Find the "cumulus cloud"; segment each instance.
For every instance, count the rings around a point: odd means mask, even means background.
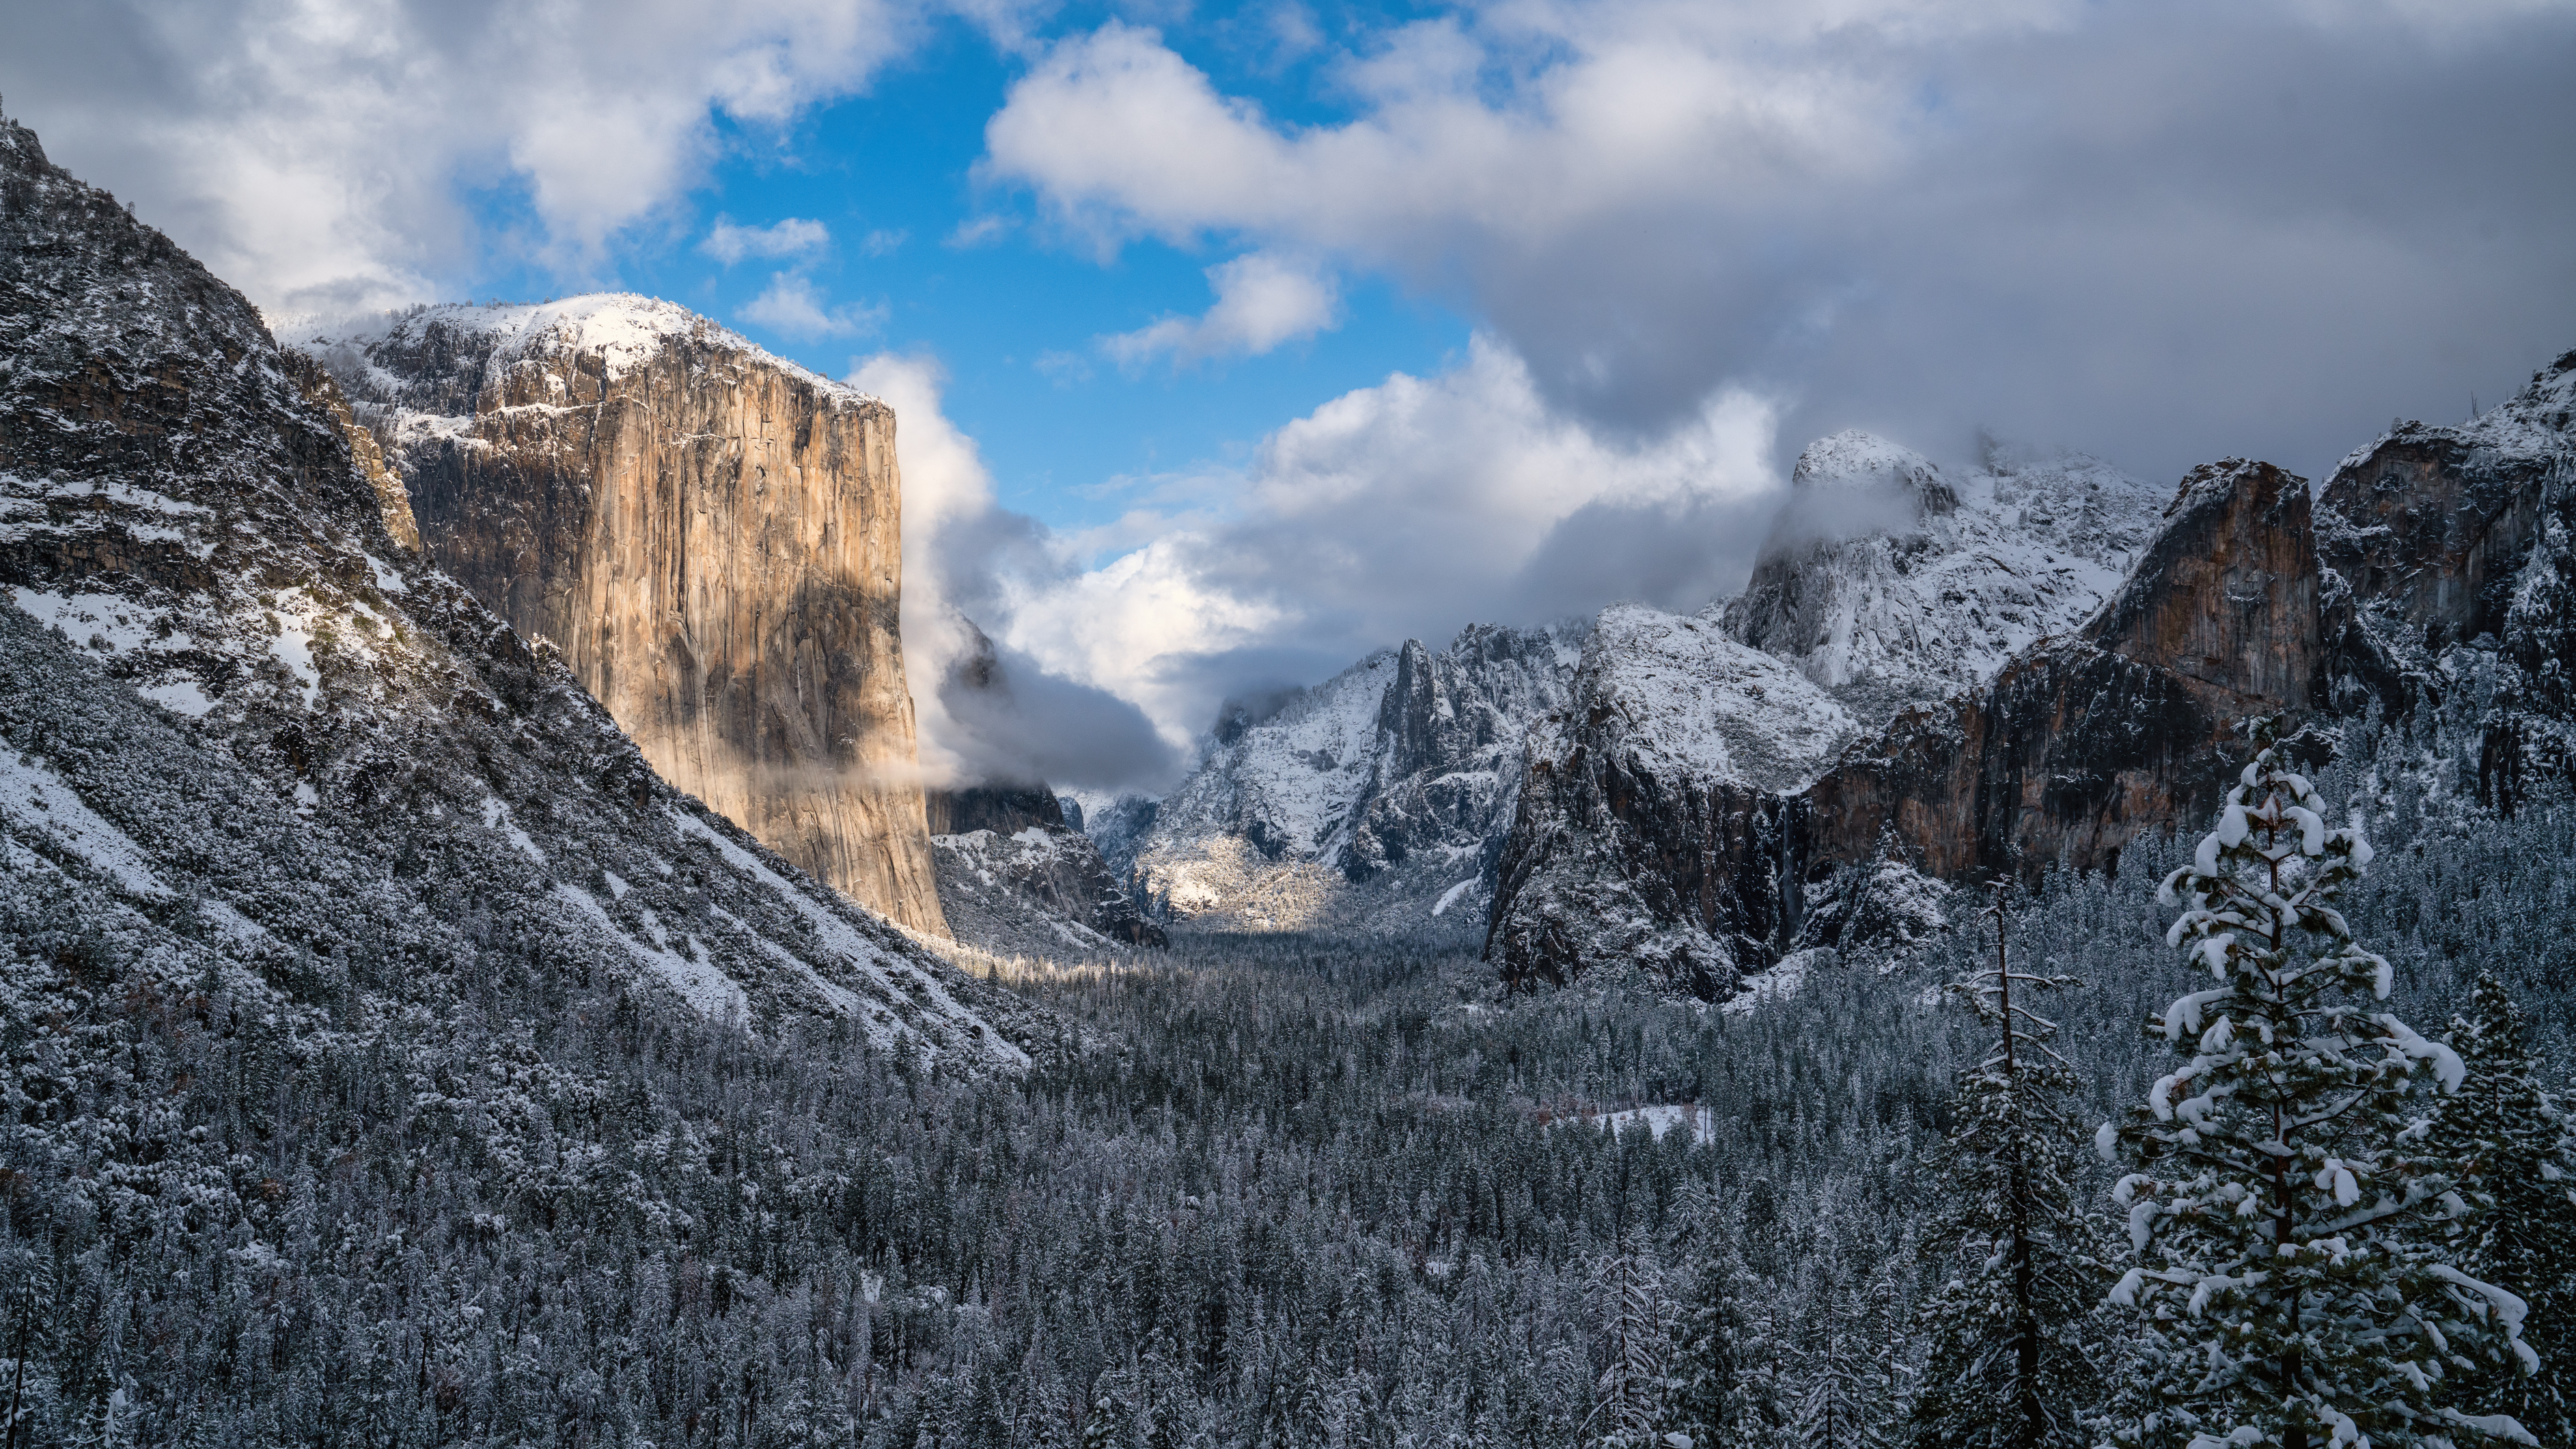
[[[2110,6],[2051,0],[1933,6],[1902,0],[1805,5],[1652,0],[1541,1],[1461,12],[1376,33],[1339,62],[1347,120],[1290,126],[1220,88],[1154,31],[1114,22],[1049,49],[987,125],[986,179],[1023,185],[1059,226],[1108,246],[1128,237],[1249,244],[1460,296],[1527,364],[1540,397],[1591,426],[1644,437],[1686,422],[1712,393],[1734,386],[1783,397],[1784,445],[1858,423],[1956,454],[1977,425],[2079,445],[2158,476],[2228,451],[2321,466],[2397,411],[2449,410],[2470,385],[2501,389],[2576,339],[2576,284],[2559,242],[2576,223],[2575,7],[2539,2],[2322,6],[2303,0]]]
[[[830,245],[828,226],[818,220],[786,218],[766,227],[745,227],[719,215],[699,250],[729,266],[749,257],[778,258],[819,251]]]
[[[1429,378],[1400,373],[1334,400],[1266,437],[1247,467],[1142,481],[1123,516],[1092,531],[1059,537],[997,507],[972,445],[941,415],[920,363],[879,358],[853,380],[896,403],[906,484],[907,649],[954,659],[963,646],[912,603],[917,588],[962,608],[1027,666],[1138,705],[1171,747],[1187,748],[1223,698],[1323,677],[1369,650],[1415,636],[1440,645],[1471,621],[1544,622],[1625,598],[1696,610],[1744,575],[1779,487],[1768,461],[1774,409],[1763,397],[1735,390],[1711,397],[1685,422],[1648,441],[1592,428],[1547,407],[1519,357],[1482,335],[1453,366]],[[923,705],[924,735],[945,738],[954,725]]]
[[[542,249],[573,275],[586,271],[609,238],[675,201],[700,175],[717,147],[717,117],[757,129],[782,125],[808,106],[858,89],[921,35],[927,6],[907,0],[754,0],[714,7],[677,0],[570,0],[544,5],[494,5],[444,0],[116,0],[74,7],[42,0],[0,0],[0,83],[16,116],[37,128],[56,159],[117,192],[272,313],[345,312],[421,299],[471,270],[480,239],[459,194],[471,186],[523,192]]]
[[[774,273],[768,286],[743,308],[742,315],[749,321],[786,336],[803,339],[849,336],[872,332],[883,324],[885,313],[881,307],[846,306],[831,309],[807,277],[797,272]]]
[[[1258,355],[1339,324],[1339,291],[1330,275],[1305,262],[1257,251],[1206,270],[1218,298],[1201,318],[1165,318],[1142,329],[1101,339],[1100,350],[1122,365],[1132,367],[1166,355],[1179,362],[1221,357]]]
[[[1068,673],[1018,647],[1005,627],[1025,599],[1048,596],[1074,572],[1060,548],[1035,521],[1000,508],[978,448],[942,411],[943,372],[934,359],[884,352],[856,363],[848,381],[894,407],[903,491],[903,641],[925,776],[935,785],[1024,784],[1038,778],[1062,789],[1162,788],[1177,774],[1182,758],[1137,706],[1082,673]]]

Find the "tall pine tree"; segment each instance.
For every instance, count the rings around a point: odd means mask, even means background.
[[[2166,879],[2159,898],[2183,909],[2167,940],[2214,983],[2177,999],[2150,1026],[2182,1060],[2123,1127],[2105,1123],[2096,1140],[2105,1159],[2130,1165],[2113,1196],[2129,1213],[2131,1265],[2110,1298],[2146,1318],[2145,1351],[2132,1373],[2152,1402],[2114,1434],[2160,1444],[2187,1430],[2191,1446],[2408,1449],[2486,1435],[2531,1442],[2511,1419],[2475,1417],[2441,1405],[2442,1382],[2470,1349],[2494,1341],[2520,1359],[2521,1302],[2456,1267],[2444,1246],[2457,1198],[2449,1165],[2428,1144],[2435,1089],[2457,1091],[2465,1070],[2456,1054],[2367,1003],[2386,999],[2392,985],[2390,963],[2356,943],[2334,900],[2366,869],[2372,853],[2357,829],[2328,829],[2323,799],[2278,757],[2268,723],[2255,730],[2259,749],[2191,862]]]
[[[2565,1156],[2566,1117],[2537,1084],[2523,1016],[2500,982],[2489,973],[2475,982],[2469,1019],[2455,1020],[2450,1037],[2467,1067],[2465,1084],[2443,1111],[2433,1139],[2439,1151],[2460,1161],[2461,1194],[2473,1210],[2456,1227],[2453,1245],[2462,1270],[2516,1294],[2530,1305],[2526,1337],[2539,1362],[2528,1374],[2514,1355],[2492,1349],[2472,1369],[2458,1370],[2452,1400],[2476,1414],[2509,1414],[2543,1444],[2576,1444],[2576,1418],[2569,1401],[2576,1391],[2567,1367],[2576,1342],[2576,1181]]]
[[[1932,1346],[1908,1427],[1916,1449],[2079,1449],[2085,1441],[2079,1410],[2095,1401],[2099,1385],[2083,1341],[2083,1324],[2100,1299],[2099,1268],[2078,1246],[2083,1240],[2072,1184],[2076,1139],[2063,1109],[2075,1075],[2049,1043],[2056,1026],[2031,1007],[2041,992],[2077,984],[2070,978],[2015,969],[2006,955],[2005,890],[1997,890],[1994,964],[1965,976],[1950,988],[1994,1035],[1992,1052],[1958,1074],[1957,1121],[1944,1146],[1943,1205],[1929,1236],[1952,1247],[1956,1272],[1924,1302],[1921,1318]]]

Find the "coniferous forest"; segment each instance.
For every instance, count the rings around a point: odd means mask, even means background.
[[[2575,1222],[2558,1094],[2576,1069],[2576,805],[2561,782],[2481,803],[2471,690],[2442,714],[2349,724],[2253,771],[2225,817],[2125,853],[2116,875],[2054,876],[1993,908],[1974,886],[1952,893],[1944,932],[1901,959],[1812,971],[1795,990],[1730,1011],[1601,974],[1565,990],[1507,995],[1468,938],[1181,934],[1168,955],[987,969],[1072,1025],[1069,1041],[1025,1073],[956,1072],[850,1034],[749,1034],[541,967],[483,978],[439,1014],[352,991],[283,1010],[206,983],[167,990],[117,933],[59,913],[21,877],[0,900],[0,936],[21,944],[3,1017],[0,1380],[10,1444],[1095,1445],[2191,1445],[2259,1399],[2284,1444],[2564,1443]],[[2280,950],[2231,912],[2283,911],[2322,943]],[[2260,884],[2281,863],[2323,896]]]

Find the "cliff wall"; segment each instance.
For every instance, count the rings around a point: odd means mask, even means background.
[[[425,552],[524,635],[547,638],[664,776],[815,875],[900,923],[943,935],[900,641],[900,492],[893,413],[881,402],[796,369],[675,305],[613,295],[535,307],[433,307],[309,346],[340,383],[404,484]]]
[[[1872,737],[1843,750],[1831,701],[1758,673],[1770,655],[1700,646],[1704,657],[1657,660],[1604,615],[1601,664],[1588,663],[1554,745],[1537,750],[1502,861],[1487,950],[1514,982],[1560,981],[1602,958],[1632,959],[1683,990],[1724,995],[1736,973],[1758,969],[1805,945],[1830,945],[1866,903],[1836,899],[1846,881],[1877,882],[1888,858],[1936,879],[2107,866],[2136,835],[2209,810],[2226,778],[2232,726],[2247,715],[2311,708],[2321,680],[2321,590],[2306,481],[2266,464],[2231,460],[2192,471],[2126,583],[2073,638],[2039,641],[1982,685],[1898,714]],[[1798,748],[1773,747],[1771,768],[1707,768],[1685,747],[1694,730],[1729,735],[1788,720],[1803,727]],[[1662,713],[1637,708],[1615,684],[1623,677],[1699,680],[1704,697]],[[1836,909],[1810,921],[1811,899]]]

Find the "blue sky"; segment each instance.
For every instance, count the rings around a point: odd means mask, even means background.
[[[1312,681],[1409,636],[1440,644],[1466,623],[1542,624],[1627,599],[1695,611],[1739,588],[1805,441],[1856,426],[1962,466],[1985,435],[2090,453],[2154,481],[2223,456],[2261,457],[2320,478],[2397,415],[2445,420],[2504,396],[2576,339],[2576,0],[1510,0],[1426,7],[935,0],[0,0],[0,93],[60,161],[124,199],[286,324],[413,302],[631,288],[689,304],[824,374],[856,378],[896,403],[906,484],[906,644],[918,702],[978,623],[1028,682],[1111,741],[1059,773],[1097,788],[1165,776],[1226,695]]]
[[[1022,66],[964,19],[940,19],[935,40],[875,78],[866,93],[821,106],[784,129],[717,122],[718,156],[683,201],[620,239],[594,264],[568,270],[531,255],[519,240],[536,225],[523,187],[502,184],[473,196],[488,240],[472,276],[471,295],[528,300],[591,285],[629,288],[681,302],[830,377],[847,373],[855,356],[886,350],[936,359],[947,375],[947,412],[978,441],[1002,503],[1064,531],[1108,523],[1143,480],[1209,465],[1238,469],[1271,428],[1396,370],[1436,371],[1468,342],[1470,319],[1449,301],[1382,278],[1362,278],[1344,292],[1340,324],[1259,356],[1121,364],[1098,352],[1097,339],[1207,310],[1212,298],[1206,269],[1233,254],[1221,237],[1183,246],[1149,237],[1107,247],[1038,218],[1023,187],[974,177],[984,130]],[[1335,115],[1315,60],[1265,68],[1223,18],[1164,31],[1204,54],[1230,87],[1275,116],[1327,121]],[[718,219],[760,228],[793,218],[823,222],[831,241],[807,253],[722,263],[703,246]],[[828,336],[766,324],[750,306],[782,271],[806,279],[823,310],[859,314],[855,330]],[[972,241],[958,234],[978,222],[991,229]]]

